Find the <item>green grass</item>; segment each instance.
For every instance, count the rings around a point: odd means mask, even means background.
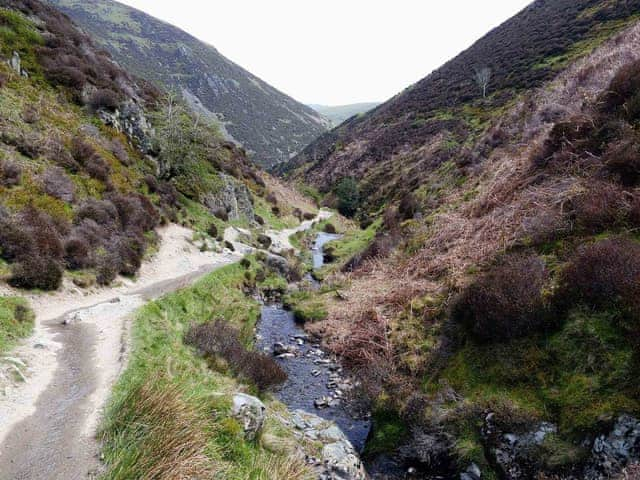
[[[327,243],[324,248],[326,253],[330,253],[334,259],[331,263],[327,264],[314,274],[319,278],[324,278],[326,275],[339,269],[355,255],[365,250],[375,237],[377,230],[380,228],[382,220],[379,219],[365,230],[357,229],[350,229],[345,232],[341,238]]]
[[[324,320],[328,317],[328,312],[322,291],[300,291],[293,292],[285,296],[284,301],[285,307],[292,310],[297,321],[304,323],[308,322],[312,323]]]
[[[26,300],[16,297],[0,297],[0,353],[7,352],[19,340],[28,336],[31,332],[33,328],[35,316],[30,309]]]
[[[408,432],[407,426],[397,414],[393,412],[383,410],[373,411],[373,421],[374,427],[365,447],[364,456],[369,457],[373,457],[377,455],[394,452],[407,436]]]
[[[237,263],[213,272],[191,287],[168,295],[143,307],[136,315],[133,327],[133,347],[129,365],[115,387],[101,430],[104,441],[104,455],[108,470],[103,479],[174,478],[186,470],[189,475],[211,475],[211,470],[215,470],[213,478],[236,480],[272,478],[274,468],[283,463],[278,455],[268,453],[257,443],[244,440],[241,426],[229,416],[230,394],[242,389],[225,365],[211,365],[183,343],[183,337],[191,324],[221,318],[238,327],[247,343],[251,343],[260,305],[243,294],[241,287],[244,281],[245,269]],[[181,443],[191,445],[176,451],[169,450],[172,444]],[[194,472],[187,469],[190,464],[200,468]]]
[[[254,209],[256,214],[260,216],[265,220],[265,224],[272,228],[272,229],[281,230],[295,227],[299,225],[299,220],[292,215],[276,216],[272,211],[272,205],[263,198],[261,197],[254,197],[255,199]]]
[[[559,435],[554,440],[555,448],[548,448],[548,461],[555,464],[568,464],[583,453],[572,445],[586,436],[601,431],[620,413],[640,414],[640,392],[635,373],[638,360],[632,345],[614,312],[596,313],[584,310],[574,310],[569,315],[563,327],[554,334],[511,341],[503,344],[483,345],[469,344],[454,354],[443,373],[437,378],[428,379],[426,386],[427,392],[439,382],[445,381],[466,398],[468,403],[482,409],[490,405],[502,412],[512,410],[519,413],[508,417],[527,418],[531,421],[543,419],[559,425]],[[475,416],[471,414],[467,420],[457,418],[459,435],[458,456],[483,463],[479,439]],[[510,407],[496,408],[496,404]]]

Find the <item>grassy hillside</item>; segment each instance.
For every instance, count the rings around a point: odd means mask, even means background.
[[[220,124],[228,137],[241,143],[249,152],[252,159],[263,166],[272,166],[287,160],[326,130],[325,121],[316,112],[285,95],[222,56],[216,49],[181,30],[113,0],[78,1],[74,0],[53,0],[53,4],[57,6],[94,37],[99,44],[110,52],[127,70],[183,95],[185,99],[196,112]]]
[[[434,75],[362,118],[351,120],[306,151],[319,153],[317,163],[302,155],[297,175],[325,191],[324,201],[354,214],[364,228],[333,243],[336,261],[325,270],[327,288],[304,299],[305,305],[322,305],[325,319],[309,324],[361,379],[375,409],[374,444],[369,451],[392,453],[407,467],[413,466],[431,474],[458,475],[475,462],[485,478],[608,478],[640,458],[638,450],[607,463],[594,447],[597,436],[606,440],[621,415],[640,416],[640,392],[634,377],[640,363],[638,298],[640,281],[640,191],[637,100],[640,90],[640,58],[635,47],[640,37],[640,27],[629,2],[573,2],[556,11],[564,2],[537,2]],[[497,74],[489,98],[468,98],[462,78],[452,69],[484,51],[504,54],[514,67],[510,77]],[[528,56],[518,63],[519,40],[506,41],[517,28],[530,47]],[[555,37],[562,48],[547,51],[548,40]],[[422,87],[441,83],[431,96]],[[451,104],[442,104],[445,90],[451,94]],[[530,40],[534,32],[547,43]],[[339,286],[339,295],[329,291],[331,285]]]

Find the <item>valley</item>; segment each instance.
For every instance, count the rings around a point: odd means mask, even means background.
[[[223,56],[210,44],[132,7],[110,0],[0,0],[0,480],[640,480],[640,50],[640,2],[636,0],[536,0],[422,79],[380,104],[306,107]],[[243,44],[255,46],[260,34],[242,29],[242,19],[236,19]],[[404,45],[394,60],[415,62],[416,45]],[[392,28],[362,21],[365,37]],[[336,77],[336,72],[313,71],[313,80]],[[447,4],[428,6],[436,20]],[[487,11],[499,18],[499,4],[489,1]],[[285,39],[305,45],[311,38]]]

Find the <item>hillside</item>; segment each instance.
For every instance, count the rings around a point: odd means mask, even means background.
[[[70,281],[82,286],[109,285],[118,275],[135,276],[147,251],[156,248],[155,227],[177,221],[198,231],[211,248],[222,249],[222,230],[229,222],[257,229],[265,220],[283,224],[294,220],[291,206],[282,205],[275,215],[272,211],[279,197],[271,192],[269,204],[268,178],[253,168],[242,150],[224,140],[214,125],[195,119],[182,103],[122,69],[105,51],[97,49],[90,38],[75,28],[64,14],[39,2],[23,0],[3,0],[0,4],[0,176],[0,268],[2,279],[19,288],[53,290]]]
[[[595,0],[539,0],[480,40],[468,49],[430,75],[366,115],[354,118],[321,137],[280,170],[325,191],[346,176],[357,177],[369,211],[376,211],[390,196],[398,199],[424,182],[425,176],[450,160],[471,166],[486,154],[482,151],[469,151],[470,143],[486,130],[491,121],[519,100],[521,94],[553,78],[567,65],[629,22],[632,16],[637,15],[640,4],[634,0],[610,2]],[[491,71],[486,100],[474,79],[475,71],[488,67]]]
[[[328,244],[325,257],[333,262],[315,275],[325,281],[322,289],[291,301],[296,312],[313,308],[307,326],[362,380],[363,394],[371,399],[375,423],[365,453],[370,459],[393,458],[403,472],[412,467],[426,478],[497,479],[578,479],[635,478],[640,457],[640,393],[635,377],[640,365],[639,318],[640,252],[640,160],[639,133],[640,57],[636,47],[640,38],[637,2],[537,2],[430,76],[368,114],[348,121],[307,148],[289,167],[292,179],[313,184],[316,197],[358,220],[361,228],[343,228],[344,237]],[[490,65],[494,73],[486,100],[472,78],[474,66]]]
[[[333,127],[337,127],[338,126],[351,117],[365,113],[375,108],[380,103],[358,103],[349,105],[331,106],[315,104],[308,105],[330,121]]]
[[[124,67],[129,71],[165,87],[179,92],[196,112],[220,123],[228,139],[241,143],[256,163],[267,167],[286,161],[310,142],[326,131],[327,121],[314,111],[285,95],[224,57],[213,47],[172,26],[134,9],[111,0],[51,0],[84,29]]]

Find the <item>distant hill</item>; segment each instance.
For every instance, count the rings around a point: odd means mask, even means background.
[[[122,65],[129,71],[157,83],[166,88],[179,90],[195,110],[220,121],[227,136],[246,147],[254,161],[263,166],[271,166],[287,160],[326,130],[327,122],[312,109],[295,101],[224,57],[213,47],[200,41],[187,33],[140,11],[110,0],[50,0],[84,29]]]
[[[329,120],[330,120],[334,127],[339,125],[351,117],[367,112],[379,105],[379,103],[359,103],[347,105],[333,106],[314,104],[308,105]]]

